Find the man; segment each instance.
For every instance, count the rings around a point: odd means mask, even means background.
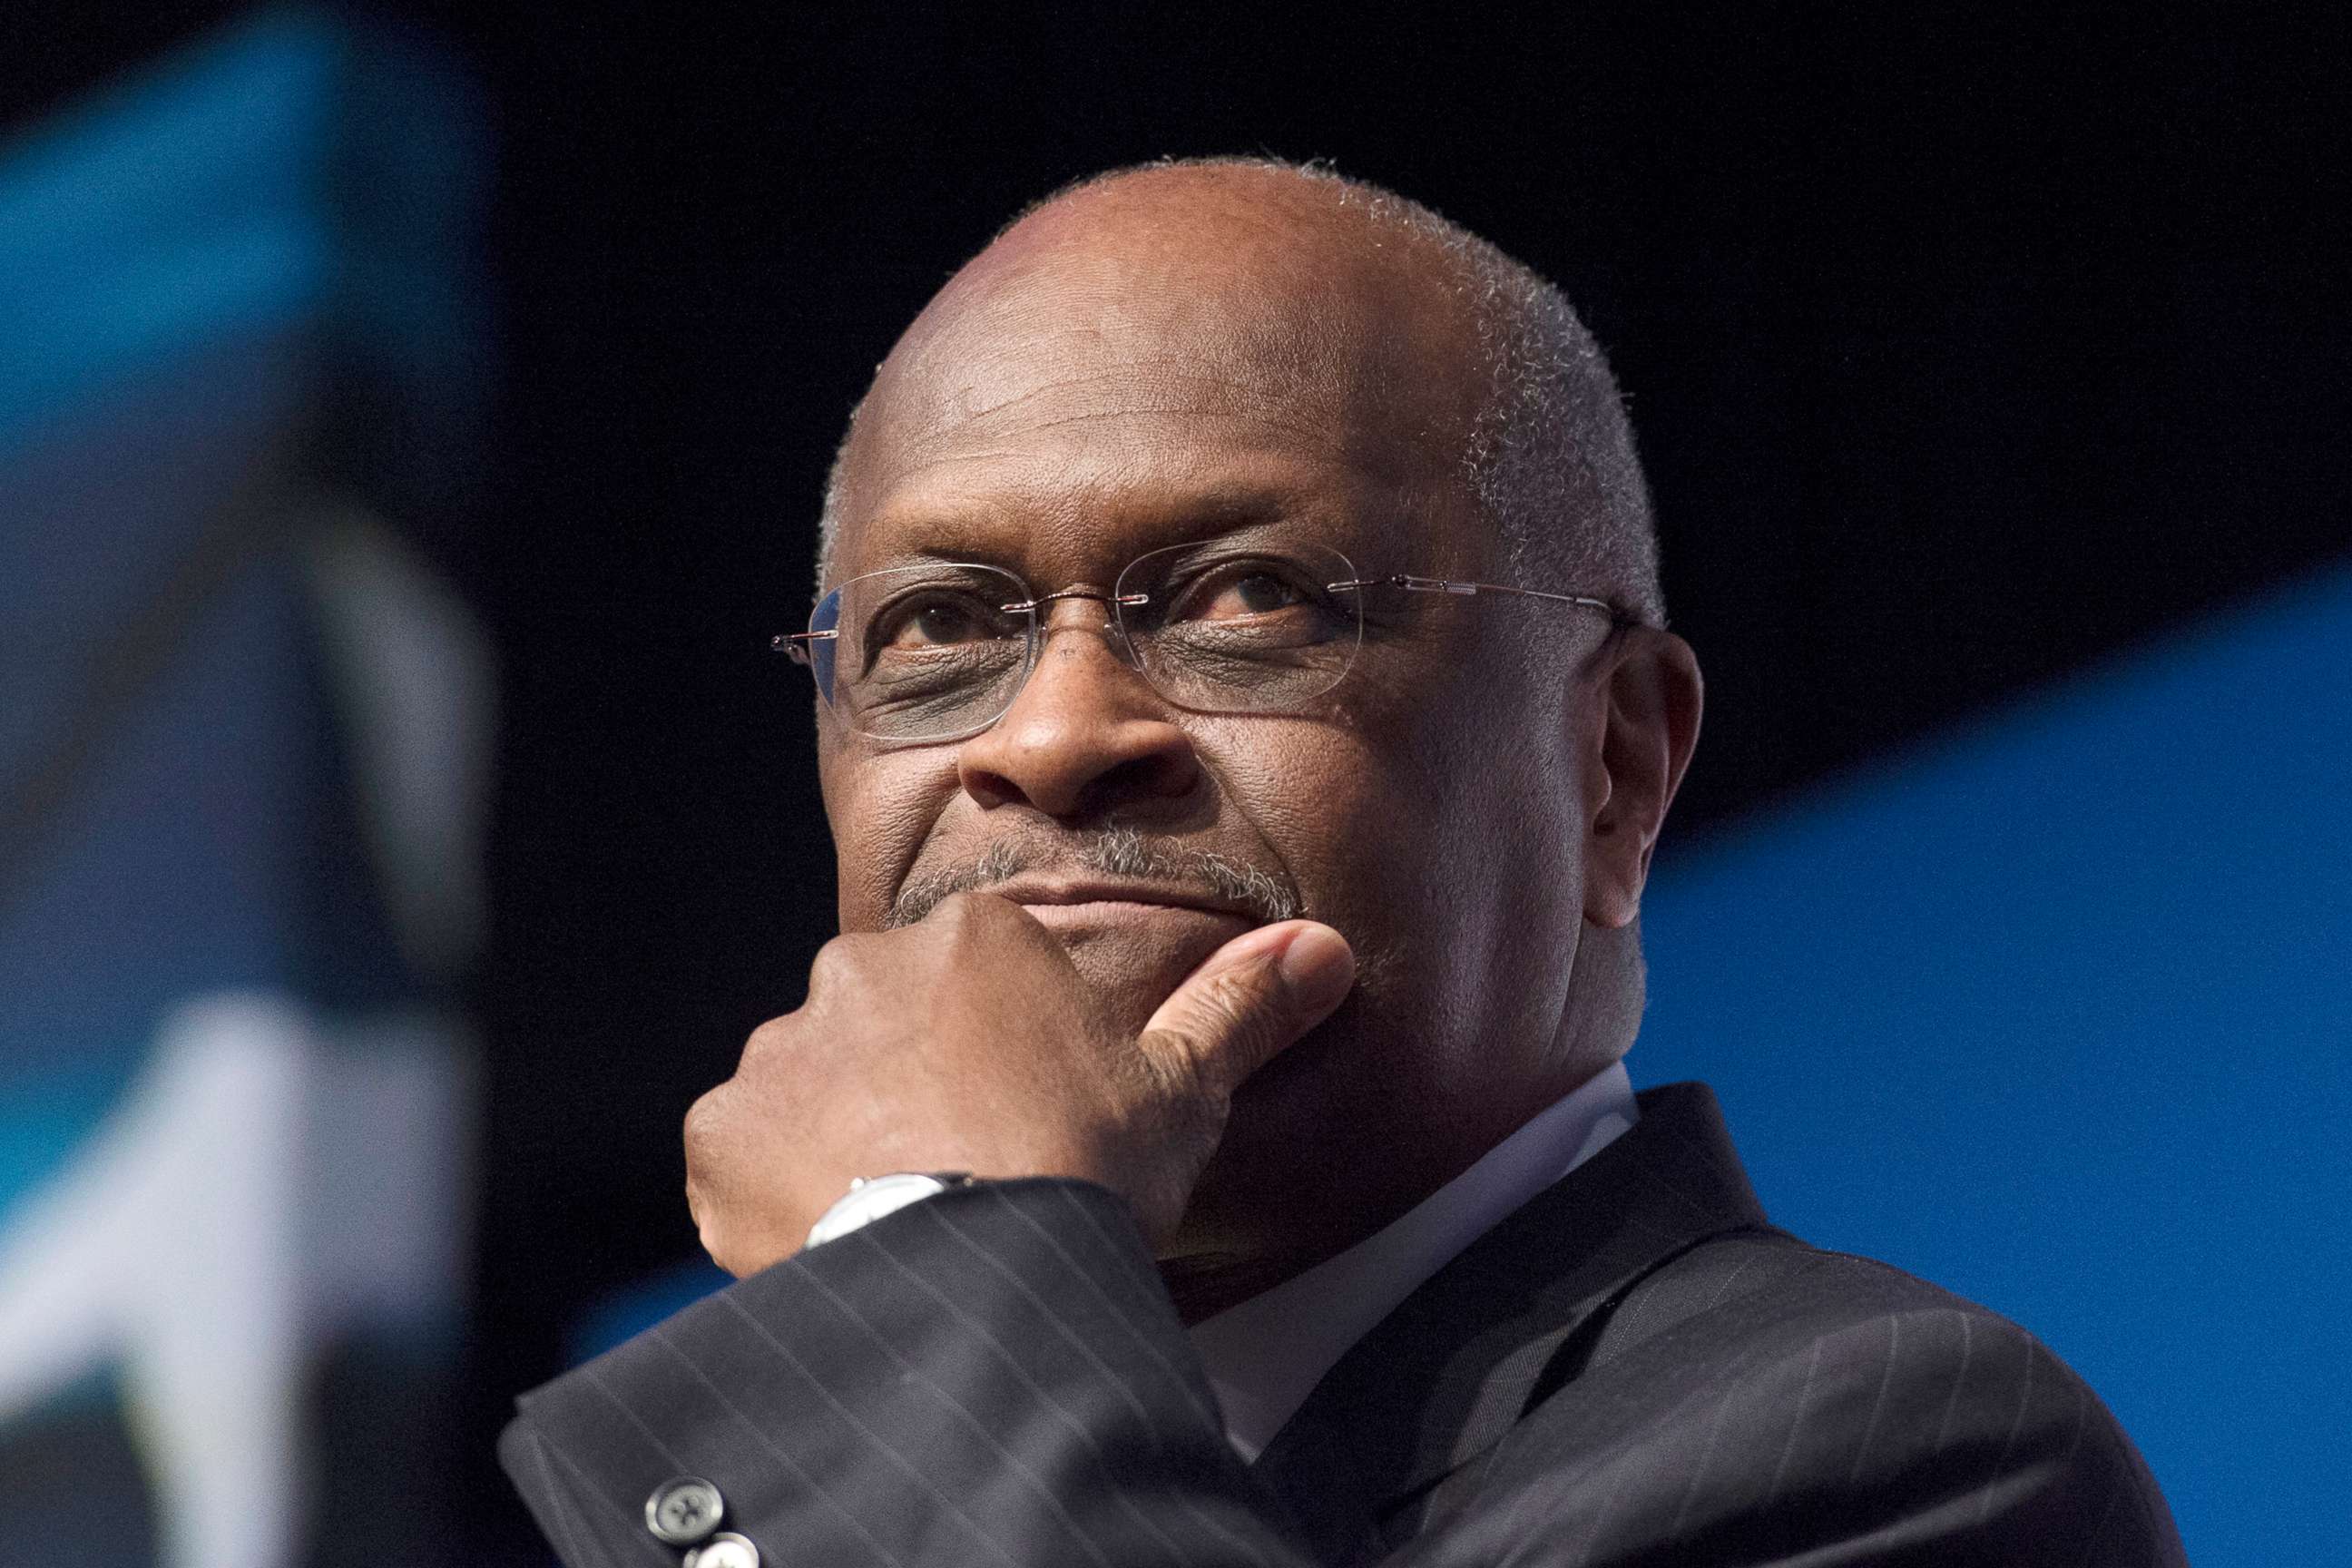
[[[689,1195],[707,1247],[740,1283],[522,1401],[505,1462],[570,1563],[2173,1563],[2180,1551],[2162,1500],[2128,1441],[2088,1390],[2022,1330],[1885,1267],[1813,1250],[1766,1224],[1701,1086],[1631,1093],[1622,1066],[1643,1001],[1637,912],[1652,851],[1698,731],[1698,666],[1664,625],[1646,493],[1607,367],[1558,292],[1489,247],[1397,196],[1309,169],[1220,161],[1122,171],[1033,209],[954,278],[894,348],[853,420],[827,497],[819,611],[796,639],[823,694],[819,770],[840,861],[841,936],[818,955],[805,1006],[755,1033],[738,1071],[688,1118]]]

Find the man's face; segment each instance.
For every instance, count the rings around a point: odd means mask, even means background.
[[[1177,1247],[1199,1258],[1323,1248],[1353,1217],[1397,1208],[1453,1173],[1563,1085],[1548,1079],[1580,929],[1580,740],[1590,729],[1576,670],[1601,630],[1525,601],[1370,595],[1361,647],[1344,681],[1301,713],[1234,715],[1186,711],[1158,695],[1124,656],[1096,598],[1051,605],[1035,667],[1012,709],[983,733],[940,744],[877,743],[822,720],[820,773],[839,857],[842,929],[886,927],[912,886],[968,883],[984,857],[1015,897],[1099,881],[1106,831],[1121,829],[1159,862],[1147,879],[1209,898],[1207,859],[1263,877],[1347,937],[1359,956],[1360,984],[1338,1015],[1245,1085]],[[1494,582],[1496,550],[1460,479],[1460,453],[1482,389],[1451,294],[1351,224],[1282,210],[1171,216],[1168,206],[1079,198],[1078,210],[1034,217],[960,276],[895,350],[865,407],[845,474],[843,522],[829,582],[924,560],[977,561],[1013,572],[1037,595],[1083,584],[1101,593],[1143,552],[1232,535],[1336,548],[1367,575],[1401,571]],[[1040,908],[1103,1008],[1129,1037],[1199,961],[1253,923],[1249,915],[1134,900]]]

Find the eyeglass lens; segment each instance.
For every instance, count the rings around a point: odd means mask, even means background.
[[[1115,589],[1120,625],[1146,679],[1169,700],[1182,708],[1213,712],[1292,711],[1336,686],[1351,663],[1360,641],[1361,608],[1359,594],[1328,586],[1353,579],[1353,567],[1340,552],[1318,546],[1289,545],[1276,551],[1239,541],[1174,547],[1140,556],[1121,574]]]
[[[887,739],[915,740],[968,732],[984,727],[1011,705],[1030,660],[1035,622],[1029,611],[1005,609],[1029,597],[1019,579],[1001,570],[971,564],[938,563],[887,570],[852,579],[820,601],[810,629],[836,633],[833,640],[817,642],[813,665],[821,691],[844,723],[855,732]]]
[[[1117,578],[1109,608],[1122,648],[1151,688],[1176,706],[1211,713],[1292,711],[1334,687],[1348,670],[1361,639],[1361,610],[1357,593],[1328,586],[1354,579],[1354,566],[1338,551],[1313,544],[1265,545],[1237,540],[1176,546],[1139,556]],[[945,740],[983,730],[1012,706],[1035,658],[1039,623],[1030,591],[1010,572],[971,563],[938,563],[890,569],[854,578],[824,596],[811,621],[811,632],[836,634],[809,645],[818,689],[845,727],[866,736],[898,741]]]

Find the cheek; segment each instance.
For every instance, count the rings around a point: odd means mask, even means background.
[[[1359,946],[1360,956],[1406,973],[1437,963],[1458,965],[1486,952],[1515,966],[1561,938],[1580,901],[1575,749],[1562,718],[1530,694],[1480,681],[1375,689],[1286,748],[1255,757],[1249,797],[1266,803],[1256,812],[1261,827],[1287,862],[1309,901]]]
[[[1271,851],[1303,899],[1305,913],[1336,926],[1358,951],[1360,968],[1391,966],[1402,950],[1425,939],[1433,902],[1445,901],[1463,848],[1453,766],[1443,743],[1423,741],[1409,718],[1393,707],[1360,700],[1311,720],[1236,720],[1199,732],[1231,812]]]
[[[1327,901],[1339,873],[1356,852],[1368,825],[1379,819],[1382,803],[1393,797],[1392,768],[1361,732],[1344,721],[1258,718],[1203,721],[1194,728],[1195,743],[1221,795],[1219,815],[1236,820],[1276,858],[1313,913]]]
[[[837,917],[843,931],[881,930],[901,880],[919,852],[956,784],[953,748],[914,749],[890,752],[857,753],[844,748],[820,757],[820,783],[837,860]]]

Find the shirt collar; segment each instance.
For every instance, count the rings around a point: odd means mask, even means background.
[[[1245,1460],[1253,1460],[1337,1361],[1407,1296],[1494,1225],[1570,1172],[1633,1126],[1639,1117],[1628,1073],[1622,1062],[1613,1064],[1522,1125],[1463,1173],[1391,1224],[1353,1247],[1194,1326],[1189,1334],[1223,1412],[1228,1439]]]

